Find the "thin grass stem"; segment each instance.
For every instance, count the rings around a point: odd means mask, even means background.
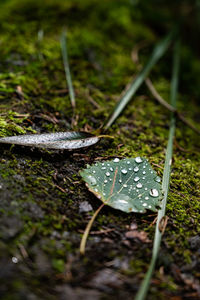
[[[83,235],[82,238],[80,245],[80,252],[83,256],[85,253],[85,248],[87,239],[91,228],[93,223],[94,223],[94,221],[96,217],[105,204],[103,203],[95,212],[94,214],[88,223],[85,230]]]
[[[173,112],[171,113],[170,126],[167,149],[166,150],[166,154],[164,170],[162,183],[163,197],[161,205],[161,209],[158,211],[158,215],[154,240],[153,248],[152,257],[149,268],[146,274],[137,294],[135,300],[144,300],[146,297],[154,270],[160,247],[162,235],[163,234],[160,228],[161,221],[165,215],[167,199],[169,190],[170,179],[170,175],[172,159],[173,147],[173,143],[175,132],[176,114]],[[179,54],[180,52],[180,43],[178,40],[175,45],[174,51],[173,66],[172,78],[171,83],[171,93],[170,97],[171,101],[171,106],[176,110],[176,103],[178,84],[178,80],[180,60]]]
[[[72,83],[70,70],[68,58],[67,44],[66,31],[63,31],[60,38],[61,51],[62,53],[64,67],[67,84],[69,90],[69,94],[72,107],[73,108],[75,108],[76,104],[75,97],[75,95]]]
[[[116,106],[113,113],[109,119],[105,126],[105,130],[107,130],[113,123],[120,114],[136,92],[143,82],[152,68],[156,63],[164,54],[168,48],[173,38],[174,38],[175,30],[172,30],[169,34],[156,45],[148,62],[130,85],[128,89],[122,97]]]

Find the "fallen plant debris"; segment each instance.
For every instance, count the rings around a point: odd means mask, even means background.
[[[97,143],[100,139],[100,137],[91,135],[91,134],[84,132],[80,132],[70,131],[68,132],[60,132],[52,133],[36,134],[26,135],[14,136],[2,138],[0,138],[0,143],[7,144],[13,144],[17,145],[34,147],[52,149],[73,150],[91,146]]]
[[[148,237],[147,233],[144,231],[130,230],[132,231],[128,231],[125,233],[125,237],[129,239],[134,239],[136,238],[140,240],[141,242],[146,243],[150,243],[152,242]]]

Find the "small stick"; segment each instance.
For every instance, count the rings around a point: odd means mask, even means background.
[[[170,111],[175,113],[178,118],[185,124],[198,134],[200,135],[200,131],[184,117],[183,114],[182,114],[175,108],[163,99],[156,90],[151,81],[148,77],[145,81],[146,84],[152,94],[158,102]]]
[[[155,88],[152,82],[149,78],[145,78],[145,83],[152,94],[158,102],[170,111],[175,113],[176,117],[189,127],[198,134],[200,135],[200,130],[199,130],[189,121],[184,117],[182,113],[181,113],[175,108],[162,98]],[[145,43],[140,43],[142,44],[137,45],[134,48],[131,54],[131,57],[134,63],[138,64],[138,67],[140,71],[142,67],[142,66],[139,61],[139,56],[138,54],[139,50],[145,46]]]

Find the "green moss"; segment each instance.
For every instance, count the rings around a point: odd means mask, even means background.
[[[131,61],[131,50],[141,41],[147,41],[148,46],[139,52],[141,62],[146,61],[156,40],[160,38],[154,29],[147,22],[142,10],[128,1],[63,1],[59,0],[39,1],[12,0],[1,3],[1,48],[0,101],[0,136],[6,136],[36,132],[51,132],[70,129],[73,117],[77,122],[74,127],[78,130],[85,128],[93,131],[101,127],[117,102],[122,91],[138,71],[138,66]],[[136,221],[139,230],[145,230],[152,240],[155,228],[151,225],[156,215],[126,215],[105,207],[94,224],[94,230],[112,228],[116,229],[106,235],[91,236],[87,248],[87,258],[81,260],[77,255],[81,233],[93,212],[86,214],[79,214],[79,204],[86,199],[95,209],[101,204],[85,187],[78,174],[79,170],[97,158],[144,156],[149,159],[156,171],[162,176],[168,132],[169,112],[156,103],[144,85],[136,95],[112,127],[108,133],[116,138],[112,141],[103,140],[93,148],[76,153],[56,153],[46,151],[10,148],[1,148],[1,157],[0,161],[2,192],[0,209],[10,220],[14,217],[22,223],[13,237],[7,236],[0,246],[0,251],[9,257],[19,255],[21,263],[26,270],[20,269],[20,277],[24,279],[24,274],[29,274],[28,281],[24,280],[21,288],[14,274],[5,283],[14,282],[8,293],[20,288],[36,291],[36,297],[41,298],[40,290],[44,289],[57,294],[54,288],[59,284],[65,282],[59,276],[65,269],[68,262],[67,254],[72,256],[75,261],[70,270],[72,285],[85,287],[88,269],[92,274],[104,267],[111,266],[116,257],[128,260],[128,266],[125,271],[116,266],[116,271],[123,273],[129,285],[133,275],[138,285],[150,261],[152,245],[135,240],[125,243],[125,233],[131,223]],[[181,267],[191,262],[195,253],[191,250],[189,239],[200,232],[199,205],[200,175],[199,140],[196,134],[180,122],[177,122],[176,140],[169,198],[167,206],[168,224],[163,239],[162,249],[171,255],[170,262],[164,264],[165,277],[156,271],[150,291],[149,299],[164,299],[166,290],[172,297],[181,291],[181,284],[168,275],[171,262]],[[179,108],[199,127],[197,115],[199,108],[196,99],[199,94],[197,82],[199,71],[198,61],[188,44],[182,47],[183,71],[181,77],[183,81],[179,97]],[[70,105],[60,48],[59,36],[64,24],[68,30],[68,45],[70,66],[77,100],[77,106],[74,116]],[[163,98],[169,99],[171,51],[156,67],[151,74],[153,83]],[[45,287],[40,279],[38,261],[38,247],[51,266],[43,275],[47,283]],[[38,32],[44,29],[44,38],[38,42]],[[21,251],[24,247],[28,254],[27,264]],[[17,85],[23,90],[23,98],[16,93]],[[97,104],[92,104],[90,96]],[[192,274],[198,274],[196,268]],[[13,296],[9,299],[18,299]],[[5,231],[6,225],[1,233]]]

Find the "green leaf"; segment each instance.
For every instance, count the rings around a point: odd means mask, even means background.
[[[2,138],[0,138],[0,143],[9,144],[14,144],[18,145],[36,147],[40,148],[57,149],[61,149],[72,150],[87,147],[92,145],[96,143],[100,140],[100,137],[91,135],[91,134],[84,132],[80,132],[71,131],[67,132],[61,132],[42,134],[36,134],[26,135],[14,136]]]
[[[92,192],[105,204],[128,213],[135,212],[144,213],[148,209],[153,211],[157,211],[157,207],[159,207],[162,193],[161,192],[161,180],[145,158],[135,157],[137,158],[132,158],[119,160],[118,158],[108,161],[102,163],[98,162],[95,165],[89,166],[80,173],[90,191]]]

